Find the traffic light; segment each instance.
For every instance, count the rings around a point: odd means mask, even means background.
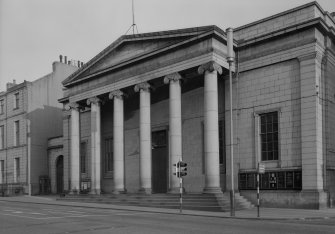
[[[177,177],[182,177],[187,175],[187,163],[183,162],[184,161],[179,161],[178,164],[179,172],[179,176]]]
[[[173,166],[175,167],[175,171],[176,172],[172,173],[178,177],[179,177],[179,169],[178,164],[173,164]]]

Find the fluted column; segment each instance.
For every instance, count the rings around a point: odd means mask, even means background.
[[[205,64],[201,65],[198,69],[199,74],[204,74],[204,142],[205,164],[205,185],[204,192],[209,193],[214,193],[221,192],[220,185],[219,155],[219,138],[218,129],[219,131],[218,122],[218,96],[217,73],[222,74],[222,68],[215,62],[212,61]]]
[[[91,189],[90,193],[93,194],[100,194],[101,192],[101,127],[100,108],[101,102],[99,98],[95,97],[87,99],[87,104],[91,106]]]
[[[109,96],[110,99],[113,99],[114,106],[113,117],[113,156],[114,164],[113,162],[114,168],[114,193],[125,193],[124,172],[124,116],[124,105],[123,98],[124,94],[121,90],[117,90],[110,93]]]
[[[150,84],[146,83],[141,83],[136,85],[134,89],[136,92],[140,92],[140,133],[140,190],[146,193],[151,193],[152,187],[151,175],[152,165],[151,154],[152,154],[151,150],[152,145],[151,144],[151,131],[150,104],[151,106],[150,99]]]
[[[70,139],[71,141],[70,150],[70,193],[75,194],[79,193],[80,189],[80,118],[79,105],[76,103],[71,103],[67,106],[69,107],[71,111],[71,132]]]
[[[164,79],[164,83],[169,83],[169,113],[170,145],[170,159],[171,157],[170,166],[170,184],[171,182],[170,188],[172,192],[179,192],[179,179],[173,174],[175,171],[175,167],[171,165],[176,163],[180,160],[182,160],[182,130],[181,107],[181,90],[180,81],[182,78],[179,73],[172,73],[174,74],[167,75]]]

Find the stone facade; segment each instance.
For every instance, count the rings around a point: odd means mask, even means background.
[[[335,59],[334,18],[314,2],[244,26],[234,29],[233,98],[233,121],[234,143],[230,143],[230,115],[227,43],[227,34],[215,26],[142,34],[131,36],[122,36],[63,82],[65,89],[64,96],[60,101],[64,104],[63,118],[64,189],[72,193],[81,191],[84,183],[90,182],[88,191],[95,194],[105,193],[136,192],[155,193],[176,192],[178,182],[174,176],[174,163],[181,159],[188,163],[188,174],[184,179],[185,192],[206,193],[222,193],[231,190],[230,148],[234,146],[234,188],[242,195],[255,202],[255,177],[259,163],[265,164],[265,174],[261,176],[261,203],[267,206],[283,207],[323,208],[329,205],[334,198],[335,140],[334,129]]]

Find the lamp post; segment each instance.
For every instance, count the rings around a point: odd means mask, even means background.
[[[232,66],[234,61],[233,42],[233,29],[231,28],[226,29],[227,39],[228,54],[227,61],[229,64],[229,86],[230,92],[229,90],[230,96],[230,145],[231,165],[231,186],[230,197],[231,207],[230,212],[231,210],[231,216],[235,216],[235,204],[234,183],[234,171],[233,150],[233,109],[232,104],[233,106],[232,97]]]

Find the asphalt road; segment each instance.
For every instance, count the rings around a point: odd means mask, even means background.
[[[51,205],[44,205],[29,203],[17,203],[0,201],[0,234],[24,233],[22,234],[30,233],[34,234],[43,233],[57,234],[66,233],[91,233],[95,234],[106,233],[192,233],[266,233],[335,233],[335,219],[290,220],[255,220],[223,218],[170,214],[154,213],[146,212],[76,207]]]

